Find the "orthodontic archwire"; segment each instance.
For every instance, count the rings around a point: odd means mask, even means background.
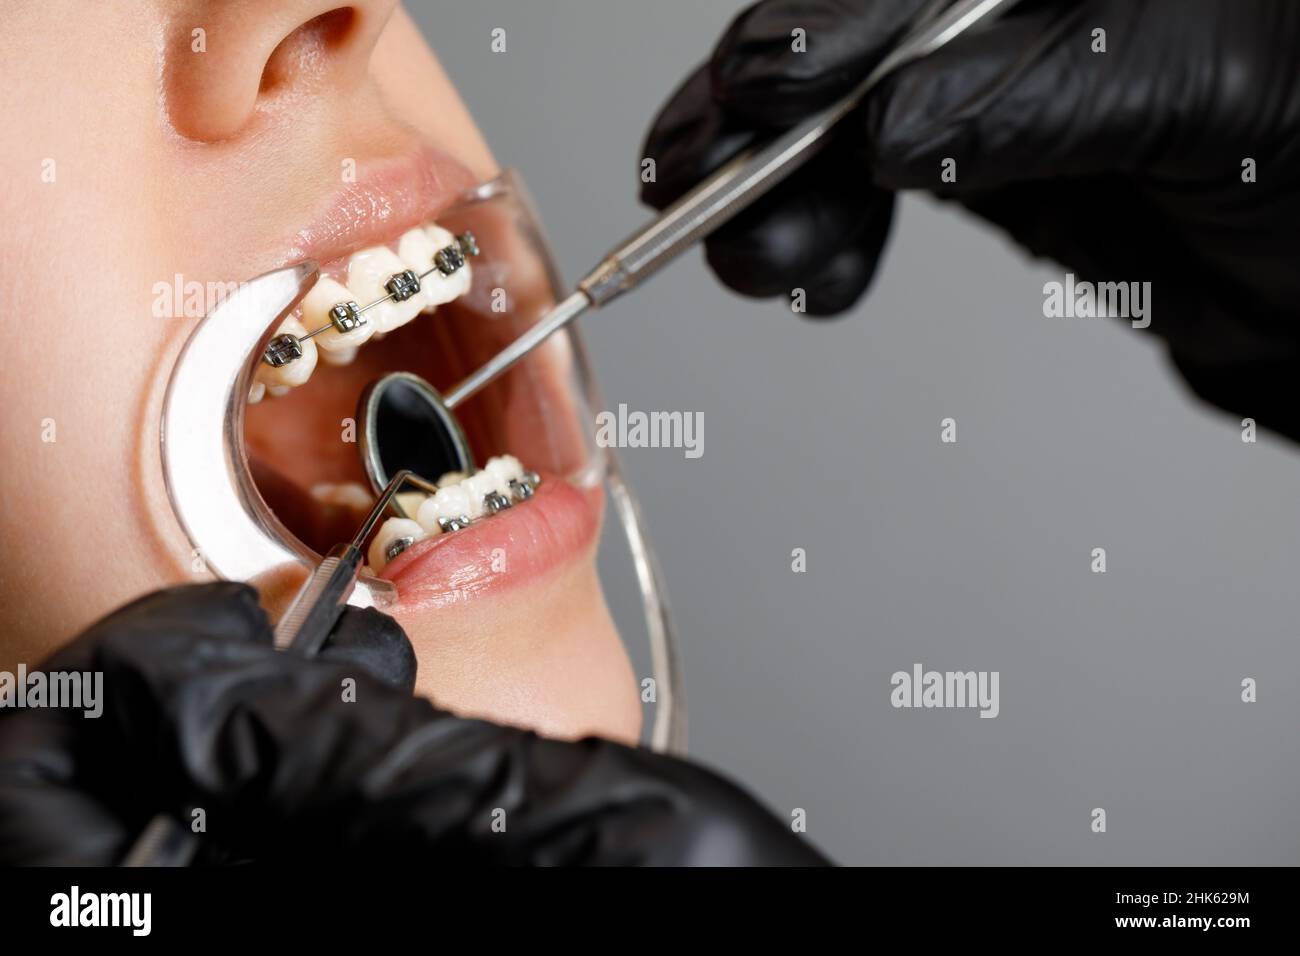
[[[504,491],[494,491],[484,496],[485,517],[491,517],[531,498],[542,483],[542,478],[538,472],[526,469],[520,477],[510,479]],[[439,517],[438,522],[441,533],[449,533],[460,530],[476,522],[467,515],[462,515],[455,517]],[[414,543],[416,538],[405,535],[393,540],[385,550],[386,561],[392,561]],[[439,486],[410,475],[406,480],[432,495],[440,490]],[[410,519],[410,515],[395,496],[387,505],[398,517]]]
[[[366,312],[386,302],[402,302],[419,293],[424,280],[436,272],[448,278],[465,266],[468,257],[479,256],[480,250],[472,232],[467,231],[455,237],[455,242],[436,251],[433,256],[430,268],[418,274],[411,268],[395,274],[384,283],[389,294],[361,307],[353,300],[336,303],[329,311],[329,323],[302,336],[286,333],[275,336],[268,344],[261,360],[273,367],[282,367],[303,356],[302,342],[334,328],[341,334],[353,331],[367,323]]]

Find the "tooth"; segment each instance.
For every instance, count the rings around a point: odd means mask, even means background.
[[[402,492],[396,495],[399,504],[405,513],[413,517],[417,514],[421,506],[428,496],[424,492]]]
[[[356,296],[344,285],[328,277],[321,277],[305,297],[302,304],[303,322],[311,331],[331,325],[329,312],[337,304],[355,300]],[[375,331],[375,324],[370,313],[366,313],[367,322],[352,331],[342,333],[332,327],[314,337],[311,341],[317,342],[322,350],[333,355],[340,355],[357,348],[369,340]],[[344,362],[336,362],[325,359],[332,364],[347,364]],[[359,302],[359,306],[367,303]]]
[[[426,533],[417,522],[408,519],[390,518],[385,521],[376,534],[368,550],[368,560],[371,567],[378,572],[388,563],[386,552],[390,545],[403,538],[410,537],[413,543],[426,537]]]
[[[349,261],[347,286],[361,307],[389,295],[385,285],[393,275],[405,271],[408,266],[394,253],[383,245],[356,252]],[[409,299],[402,302],[387,301],[366,312],[366,317],[372,320],[379,332],[388,333],[408,323],[424,308],[426,303]]]
[[[288,394],[293,388],[287,385],[267,385],[267,395],[276,398],[281,397]]]
[[[498,479],[485,471],[480,471],[464,481],[461,486],[467,492],[469,499],[469,509],[466,513],[472,520],[488,513],[489,507],[485,499],[490,495],[498,492]]]
[[[408,231],[401,236],[398,243],[398,255],[407,268],[420,275],[429,269],[438,248],[423,228],[415,228]],[[441,276],[435,272],[421,280],[421,291],[408,301],[418,302],[421,311],[432,310],[437,303],[430,300],[429,295],[430,283]]]
[[[462,267],[449,276],[445,276],[436,270],[424,279],[424,291],[428,306],[435,306],[455,299],[467,292],[471,283],[471,267],[467,261]],[[456,244],[455,236],[447,230],[437,225],[428,225],[424,230],[435,251]],[[432,254],[420,271],[428,270],[432,264]]]
[[[359,351],[359,346],[354,346],[334,351],[329,349],[322,342],[319,353],[319,358],[324,364],[332,366],[341,366],[350,365],[355,359]],[[336,333],[332,328],[329,333],[324,333],[316,338],[322,338],[331,334],[336,336],[340,333]]]
[[[426,500],[420,507],[416,516],[420,526],[430,532],[441,529],[441,519],[453,520],[462,517],[468,517],[470,509],[469,495],[461,485],[452,485],[440,489],[437,494]]]
[[[327,505],[341,506],[360,511],[368,510],[373,503],[373,497],[365,487],[357,482],[335,483],[319,483],[312,486],[309,492],[315,500]]]
[[[505,490],[511,481],[520,479],[523,474],[523,468],[518,459],[511,455],[495,456],[487,461],[483,470],[496,477],[498,490]]]
[[[437,482],[437,487],[442,488],[458,484],[464,480],[467,476],[464,472],[458,471],[445,473]]]
[[[317,347],[313,339],[306,339],[301,342],[302,355],[282,366],[275,367],[260,359],[254,379],[264,383],[272,395],[281,395],[284,391],[276,392],[277,387],[286,389],[304,384],[311,376],[317,362]],[[308,330],[296,319],[291,316],[284,320],[274,334],[276,335],[291,334],[301,338],[306,335]]]
[[[256,404],[264,399],[266,391],[266,384],[262,381],[254,381],[250,386],[247,402],[250,404]]]

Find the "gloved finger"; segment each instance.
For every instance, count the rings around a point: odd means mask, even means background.
[[[882,193],[886,200],[884,213],[873,216],[870,230],[859,242],[835,252],[807,287],[806,311],[809,316],[819,318],[839,315],[851,308],[868,290],[877,272],[892,219],[893,203],[890,194]]]
[[[790,296],[803,289],[808,314],[816,316],[835,314],[848,308],[863,294],[873,277],[892,222],[893,196],[870,185],[860,171],[859,160],[846,150],[824,154],[793,175],[782,188],[762,198],[713,235],[706,243],[708,264],[725,284],[742,294],[757,297]]]
[[[852,89],[899,40],[931,0],[764,0],[743,11],[722,35],[708,64],[712,99],[734,117],[761,128],[787,128]],[[802,44],[796,32],[802,31]]]
[[[1218,122],[1235,97],[1253,90],[1249,83],[1230,84],[1216,77],[1195,78],[1197,64],[1221,62],[1218,44],[1233,42],[1205,29],[1181,30],[1176,63],[1146,53],[1140,38],[1155,26],[1166,33],[1171,22],[1201,24],[1226,20],[1240,30],[1239,21],[1217,16],[1213,4],[1199,0],[1132,2],[1107,1],[1085,4],[1045,4],[963,35],[931,55],[896,71],[866,102],[865,119],[872,171],[877,183],[891,189],[923,188],[958,193],[1041,179],[1070,179],[1110,173],[1138,174],[1171,151],[1190,173],[1197,163],[1223,166],[1223,156],[1207,156],[1188,144]],[[1093,30],[1104,29],[1112,47],[1106,53],[1095,52]],[[940,180],[943,162],[955,159],[955,182]],[[1195,125],[1181,131],[1172,125],[1185,117]]]
[[[797,288],[803,290],[803,304],[808,316],[839,314],[859,298],[871,282],[892,220],[892,199],[871,186],[862,172],[862,160],[847,144],[817,159],[718,231],[706,243],[707,261],[722,281],[740,293],[757,297],[792,295]],[[753,132],[732,125],[706,94],[707,76],[702,68],[689,78],[674,103],[671,116],[662,117],[646,146],[646,154],[656,159],[656,178],[642,184],[642,199],[662,210],[751,140]]]
[[[640,200],[655,209],[662,210],[755,140],[755,132],[748,124],[728,116],[712,98],[707,63],[696,69],[670,98],[654,121],[642,147],[642,157],[654,160],[654,176],[641,184]]]
[[[414,690],[418,663],[412,646],[401,626],[391,617],[372,608],[362,609],[347,607],[319,655],[329,661],[354,664],[363,668],[373,676],[399,690],[409,693]]]
[[[641,185],[641,201],[662,210],[747,146],[803,119],[858,83],[929,0],[764,0],[741,13],[720,39],[710,60],[691,73],[659,111],[643,143],[642,156],[656,160],[656,178]],[[807,42],[802,52],[796,52],[792,32],[803,29]]]

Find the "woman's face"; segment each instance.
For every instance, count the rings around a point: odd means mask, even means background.
[[[466,187],[494,176],[498,167],[450,83],[408,17],[389,0],[118,0],[111,2],[1,0],[0,50],[8,77],[0,101],[10,131],[0,158],[6,188],[0,192],[6,373],[0,380],[0,434],[6,465],[1,476],[3,667],[38,663],[50,650],[120,603],[159,587],[196,580],[191,547],[167,503],[158,451],[158,426],[167,376],[196,318],[182,307],[159,310],[161,285],[237,282],[309,256],[342,282],[365,279],[352,254],[382,245],[403,254],[402,237],[439,217]],[[567,736],[592,732],[629,741],[639,733],[640,713],[631,669],[605,605],[593,562],[602,501],[551,473],[577,445],[569,424],[543,419],[542,409],[563,407],[563,361],[466,409],[465,426],[481,457],[508,452],[544,475],[540,492],[499,515],[417,543],[385,569],[403,595],[394,612],[420,657],[419,690],[447,708]],[[320,362],[306,384],[248,407],[246,439],[259,489],[297,536],[319,551],[349,535],[359,515],[343,488],[362,479],[355,446],[339,435],[364,383],[382,372],[409,369],[445,386],[485,351],[466,319],[441,321],[449,305],[365,344],[350,365]]]

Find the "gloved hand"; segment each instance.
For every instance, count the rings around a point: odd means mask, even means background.
[[[829,315],[847,309],[870,284],[888,234],[894,190],[923,189],[956,202],[1005,231],[1029,252],[1058,261],[1087,280],[1152,282],[1151,330],[1167,339],[1175,363],[1201,397],[1300,438],[1300,405],[1291,398],[1291,383],[1300,366],[1300,270],[1296,267],[1300,213],[1300,4],[1281,0],[1036,0],[897,71],[877,88],[828,150],[707,242],[708,263],[725,283],[747,296],[777,296],[804,287],[810,315]],[[661,209],[748,143],[784,129],[851,89],[897,41],[926,0],[764,0],[739,15],[708,60],[669,100],[650,131],[643,155],[656,159],[657,181],[642,186],[643,200]],[[956,183],[941,182],[941,162],[956,159]],[[792,51],[792,30],[806,30],[806,53]],[[1255,161],[1258,182],[1243,182],[1243,162]],[[1093,52],[1095,29],[1105,29],[1106,52]]]
[[[190,807],[204,809],[206,842],[228,855],[271,863],[403,858],[425,864],[559,863],[821,863],[822,858],[738,788],[692,764],[599,740],[564,743],[438,711],[425,701],[372,676],[352,649],[364,647],[366,664],[383,661],[391,675],[414,658],[397,622],[376,612],[348,610],[322,656],[312,659],[273,650],[271,629],[250,587],[227,583],[173,589],[139,600],[104,619],[51,659],[42,669],[103,672],[103,714],[95,720],[66,709],[4,711],[0,719],[0,863],[117,863],[155,812],[167,811],[188,826]],[[355,681],[353,694],[343,693],[347,678]]]

